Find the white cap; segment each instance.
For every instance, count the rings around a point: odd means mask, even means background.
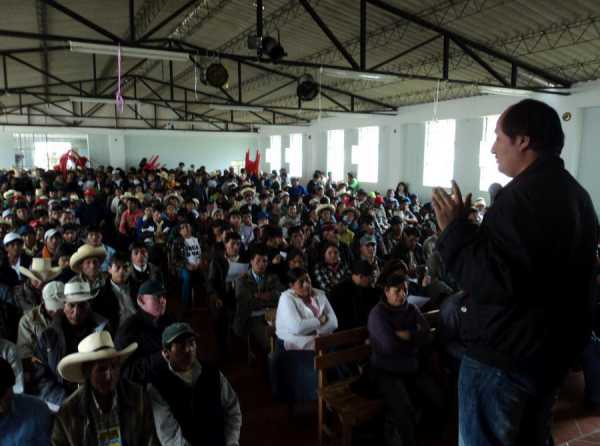
[[[44,241],[46,241],[50,238],[56,235],[56,234],[60,234],[58,230],[54,228],[51,228],[46,231],[44,235]]]
[[[18,233],[14,232],[9,232],[4,236],[3,243],[5,246],[15,241],[22,241],[22,238]]]
[[[13,214],[13,213],[12,209],[7,209],[2,212],[2,218],[5,218]]]
[[[46,310],[51,311],[56,311],[63,308],[64,302],[64,290],[65,286],[62,282],[56,281],[52,281],[45,285],[42,291],[42,296]]]

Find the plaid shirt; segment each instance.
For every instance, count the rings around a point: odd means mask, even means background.
[[[316,266],[313,273],[316,286],[316,288],[323,290],[327,294],[329,294],[330,290],[337,284],[349,276],[349,268],[344,262],[340,262],[335,269],[325,263],[321,263]]]

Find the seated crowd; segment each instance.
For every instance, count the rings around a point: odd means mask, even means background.
[[[256,176],[230,170],[209,173],[204,169],[145,170],[142,162],[139,169],[98,168],[62,173],[39,170],[0,172],[0,190],[3,200],[0,239],[3,245],[0,269],[0,436],[3,444],[238,445],[243,415],[235,391],[216,365],[197,359],[197,335],[185,319],[194,307],[208,307],[221,365],[228,362],[241,344],[268,364],[275,396],[294,401],[315,400],[314,337],[367,325],[373,350],[369,370],[372,391],[386,402],[384,437],[386,444],[414,445],[423,412],[441,420],[445,400],[432,371],[431,353],[436,350],[454,371],[464,349],[458,313],[464,296],[446,271],[435,246],[439,232],[430,203],[422,205],[404,182],[382,193],[364,191],[351,173],[347,182],[335,182],[318,170],[305,187],[297,178],[288,178],[285,170]],[[436,344],[423,312],[442,309]],[[477,199],[469,217],[479,225],[486,211],[485,199]],[[340,377],[353,371],[338,370]]]

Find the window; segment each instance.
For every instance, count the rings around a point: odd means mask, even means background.
[[[63,154],[72,149],[77,151],[81,155],[90,158],[87,135],[65,135],[43,134],[15,134],[14,136],[17,141],[19,152],[25,155],[23,165],[24,168],[29,168],[36,167],[50,170],[59,164],[60,159]]]
[[[376,183],[378,180],[378,164],[379,142],[379,127],[375,126],[358,128],[358,145],[352,147],[352,164],[358,165],[356,175],[359,182]]]
[[[290,134],[289,136],[290,140],[289,147],[285,149],[285,162],[289,164],[289,171],[288,173],[290,177],[302,177],[302,134]]]
[[[282,159],[281,161],[281,136],[277,135],[270,136],[270,147],[266,149],[266,160],[269,164],[271,170],[275,170],[279,171],[281,168]]]
[[[491,148],[495,141],[496,137],[495,131],[496,125],[499,115],[483,116],[483,127],[482,138],[480,144],[479,158],[480,176],[480,191],[488,191],[489,187],[492,183],[499,183],[503,186],[509,182],[510,178],[499,171],[495,157],[491,152]]]
[[[454,159],[455,151],[455,120],[440,120],[426,122],[425,137],[424,158],[423,181],[423,186],[434,187],[450,187],[453,174]]]
[[[327,171],[332,173],[332,177],[333,181],[344,181],[344,129],[338,130],[329,130],[327,133]]]
[[[235,160],[230,162],[230,167],[233,167],[236,174],[239,174],[241,169],[244,168],[244,161],[240,160]]]

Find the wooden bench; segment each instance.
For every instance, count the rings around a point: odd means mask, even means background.
[[[368,362],[371,351],[367,327],[353,329],[315,337],[315,367],[318,371],[318,430],[319,444],[323,446],[325,435],[336,443],[337,439],[342,446],[352,446],[352,429],[369,421],[383,413],[383,401],[379,399],[372,399],[361,396],[352,391],[351,384],[359,378],[354,376],[328,385],[326,373],[328,369],[348,364],[363,364]],[[424,314],[431,326],[431,331],[435,332],[439,317],[439,310],[433,310]],[[331,411],[334,417],[334,422],[340,426],[326,425],[325,414],[327,410]]]
[[[315,367],[318,371],[318,424],[319,444],[323,446],[324,434],[334,440],[339,437],[341,445],[348,446],[352,444],[352,430],[354,426],[358,426],[382,413],[383,409],[383,401],[376,399],[368,399],[354,393],[350,387],[357,377],[347,379],[331,384],[327,383],[326,373],[328,369],[347,364],[358,364],[368,362],[371,350],[368,344],[368,332],[366,327],[361,327],[356,329],[348,330],[322,336],[318,336],[315,340]],[[336,432],[336,428],[325,424],[325,410],[330,410],[341,427],[341,432]]]

